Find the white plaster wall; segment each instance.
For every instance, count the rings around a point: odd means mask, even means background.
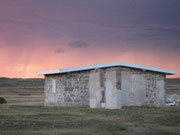
[[[90,90],[90,108],[101,108],[100,99],[101,99],[100,92],[100,78],[99,74],[100,76],[99,72],[92,72],[90,75],[89,83],[91,84],[89,86]]]
[[[133,102],[132,104],[135,105],[140,106],[145,104],[145,97],[146,93],[145,86],[146,88],[145,83],[145,78],[141,75],[139,75],[135,74],[131,76],[132,83],[131,88],[133,95],[134,95]]]
[[[122,101],[121,102],[123,106],[127,106],[129,104],[130,100],[129,101],[130,96],[129,98],[130,95],[129,94],[131,89],[131,85],[129,84],[131,84],[130,77],[130,72],[126,71],[121,71],[121,85],[122,97]]]
[[[159,106],[164,106],[165,102],[165,77],[163,74],[145,71],[129,69],[127,69],[126,68],[121,70],[122,97],[122,106],[140,106],[144,105],[151,106],[156,106],[161,107]]]
[[[156,106],[160,107],[158,106],[164,106],[165,104],[165,81],[163,80],[156,80]]]
[[[120,90],[117,90],[116,87],[116,71],[109,71],[107,72],[106,73],[106,91],[105,89],[106,93],[106,99],[105,108],[112,109],[116,109],[121,108],[121,94]]]
[[[89,80],[90,86],[90,107],[93,108],[99,108],[116,109],[121,108],[121,90],[117,90],[116,85],[116,72],[115,70],[111,71],[112,70],[106,72],[106,74],[105,79],[106,77],[105,88],[105,102],[103,103],[101,103],[101,94],[102,88],[100,86],[100,72],[91,72],[90,77],[90,82]]]
[[[145,104],[146,89],[144,88],[146,87],[145,84],[145,79],[142,75],[138,74],[131,74],[130,72],[126,71],[122,71],[122,105],[129,106],[140,106]]]

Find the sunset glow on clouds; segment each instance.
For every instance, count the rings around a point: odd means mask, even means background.
[[[51,1],[47,0],[33,0],[29,1],[19,0],[2,0],[0,3],[0,76],[9,77],[37,77],[35,72],[46,70],[80,66],[110,62],[116,62],[120,61],[157,67],[175,70],[179,73],[174,77],[180,77],[180,20],[179,16],[180,12],[180,0],[174,0],[171,1],[167,0],[140,0],[136,1],[130,0],[125,0],[121,1],[117,0],[67,0],[55,0]]]

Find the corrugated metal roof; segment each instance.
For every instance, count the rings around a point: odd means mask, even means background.
[[[176,71],[165,69],[158,68],[147,66],[135,64],[128,63],[122,62],[113,62],[115,63],[110,63],[100,64],[85,66],[70,68],[59,69],[55,70],[42,71],[35,73],[38,75],[56,74],[71,72],[86,70],[96,69],[101,68],[112,67],[119,66],[132,68],[146,70],[157,72],[163,73],[165,74],[172,75],[176,74]]]

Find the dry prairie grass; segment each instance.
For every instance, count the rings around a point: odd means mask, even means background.
[[[12,85],[9,88],[7,81],[1,82],[0,91],[0,96],[5,97],[8,102],[7,104],[0,105],[0,135],[117,135],[121,134],[126,135],[180,135],[180,107],[167,107],[163,108],[149,107],[125,107],[119,110],[91,109],[87,107],[44,107],[43,102],[44,98],[42,81],[38,82],[38,83],[33,80],[25,80],[25,84],[19,83],[19,80],[14,80]],[[172,83],[170,83],[169,88],[174,88]],[[32,86],[32,82],[37,85]],[[18,82],[18,85],[15,83]]]

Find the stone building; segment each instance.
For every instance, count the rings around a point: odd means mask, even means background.
[[[110,63],[79,67],[75,68],[70,68],[46,71],[37,72],[37,75],[45,75],[45,88],[44,86],[45,94],[45,106],[89,106],[92,108],[102,108],[117,109],[123,106],[163,106],[165,103],[165,79],[166,75],[172,75],[177,73],[171,70],[156,68],[151,67],[121,62],[116,63]]]

